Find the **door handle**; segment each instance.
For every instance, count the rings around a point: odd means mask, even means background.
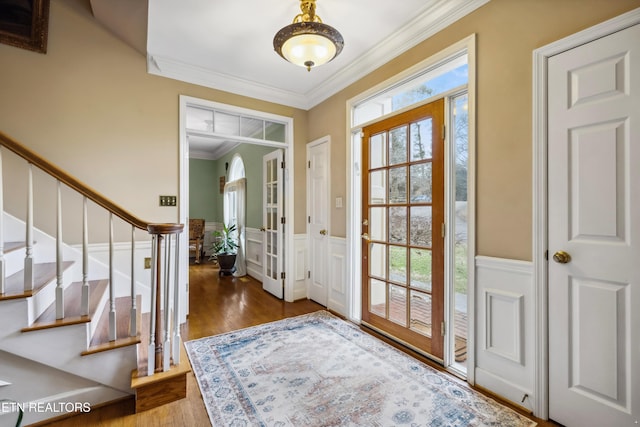
[[[267,231],[265,230],[267,229],[263,226],[264,227],[260,227],[260,231],[263,232]]]
[[[367,242],[371,241],[370,237],[369,237],[368,233],[363,233],[361,236],[362,239],[367,241]]]
[[[327,234],[327,230],[325,229],[323,229],[319,231],[320,234],[324,236],[325,235]]]
[[[553,256],[553,260],[558,263],[563,264],[569,263],[571,261],[571,257],[570,254],[564,251],[560,250],[560,251],[555,252]]]

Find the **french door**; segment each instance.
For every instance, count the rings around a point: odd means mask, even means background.
[[[438,359],[443,359],[444,295],[444,139],[443,131],[444,103],[442,99],[370,125],[363,129],[362,150],[363,163],[362,188],[362,322]]]
[[[263,156],[263,225],[265,236],[263,246],[263,289],[281,299],[284,297],[284,280],[282,276],[284,256],[283,244],[284,224],[282,220],[284,216],[283,179],[283,150],[277,150]]]

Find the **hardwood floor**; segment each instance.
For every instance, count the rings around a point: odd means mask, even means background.
[[[211,262],[190,266],[190,284],[189,319],[182,331],[183,340],[190,340],[308,313],[324,308],[309,300],[288,303],[274,297],[262,290],[260,283],[250,278],[218,277],[218,271]],[[135,405],[133,398],[98,408],[92,408],[91,412],[64,418],[45,425],[55,427],[70,427],[105,426],[116,427],[187,426],[209,426],[210,422],[194,376],[190,373],[187,379],[187,395],[185,399],[137,414],[133,413]],[[558,425],[535,419],[543,427]]]

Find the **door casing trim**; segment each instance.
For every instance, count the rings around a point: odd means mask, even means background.
[[[548,167],[547,135],[548,125],[547,97],[548,71],[548,61],[550,57],[640,23],[640,8],[638,8],[547,45],[533,51],[533,127],[532,131],[533,161],[533,205],[532,238],[533,270],[535,327],[535,352],[537,356],[534,362],[534,399],[533,410],[534,415],[542,419],[549,419],[548,387],[549,383],[548,324],[548,274],[546,254],[548,247],[548,223],[547,219],[548,207],[547,199]]]
[[[413,75],[425,68],[432,66],[465,49],[468,56],[468,71],[469,79],[467,83],[469,127],[468,198],[468,271],[468,296],[467,309],[468,319],[475,319],[475,248],[476,186],[475,182],[476,172],[476,77],[476,35],[472,34],[410,67],[402,72],[347,100],[345,133],[346,137],[347,199],[346,249],[347,265],[346,278],[350,288],[347,296],[348,318],[355,323],[361,323],[360,296],[361,271],[360,264],[361,257],[360,244],[360,202],[361,198],[360,179],[361,168],[360,153],[360,140],[355,133],[359,129],[361,135],[361,130],[365,123],[354,126],[352,121],[353,107],[360,102]],[[470,351],[467,355],[467,366],[466,381],[473,386],[475,382],[475,351]],[[475,349],[475,337],[473,325],[470,324],[467,335],[468,348]],[[447,97],[448,93],[422,102],[427,103],[439,97]],[[445,292],[445,304],[449,303]],[[455,370],[451,372],[459,376],[459,372]],[[445,159],[445,170],[449,160]],[[449,209],[445,206],[445,215]],[[449,119],[445,116],[445,123]],[[393,113],[399,114],[402,110]],[[457,92],[455,88],[451,93]],[[358,139],[356,144],[353,139]]]

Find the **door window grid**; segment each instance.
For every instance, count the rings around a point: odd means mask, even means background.
[[[370,221],[371,239],[379,243],[372,243],[369,270],[370,276],[379,278],[370,280],[369,308],[371,312],[431,338],[431,249],[431,175],[432,165],[431,150],[432,119],[428,118],[372,135],[369,141],[370,165]],[[372,205],[385,205],[380,207]]]

